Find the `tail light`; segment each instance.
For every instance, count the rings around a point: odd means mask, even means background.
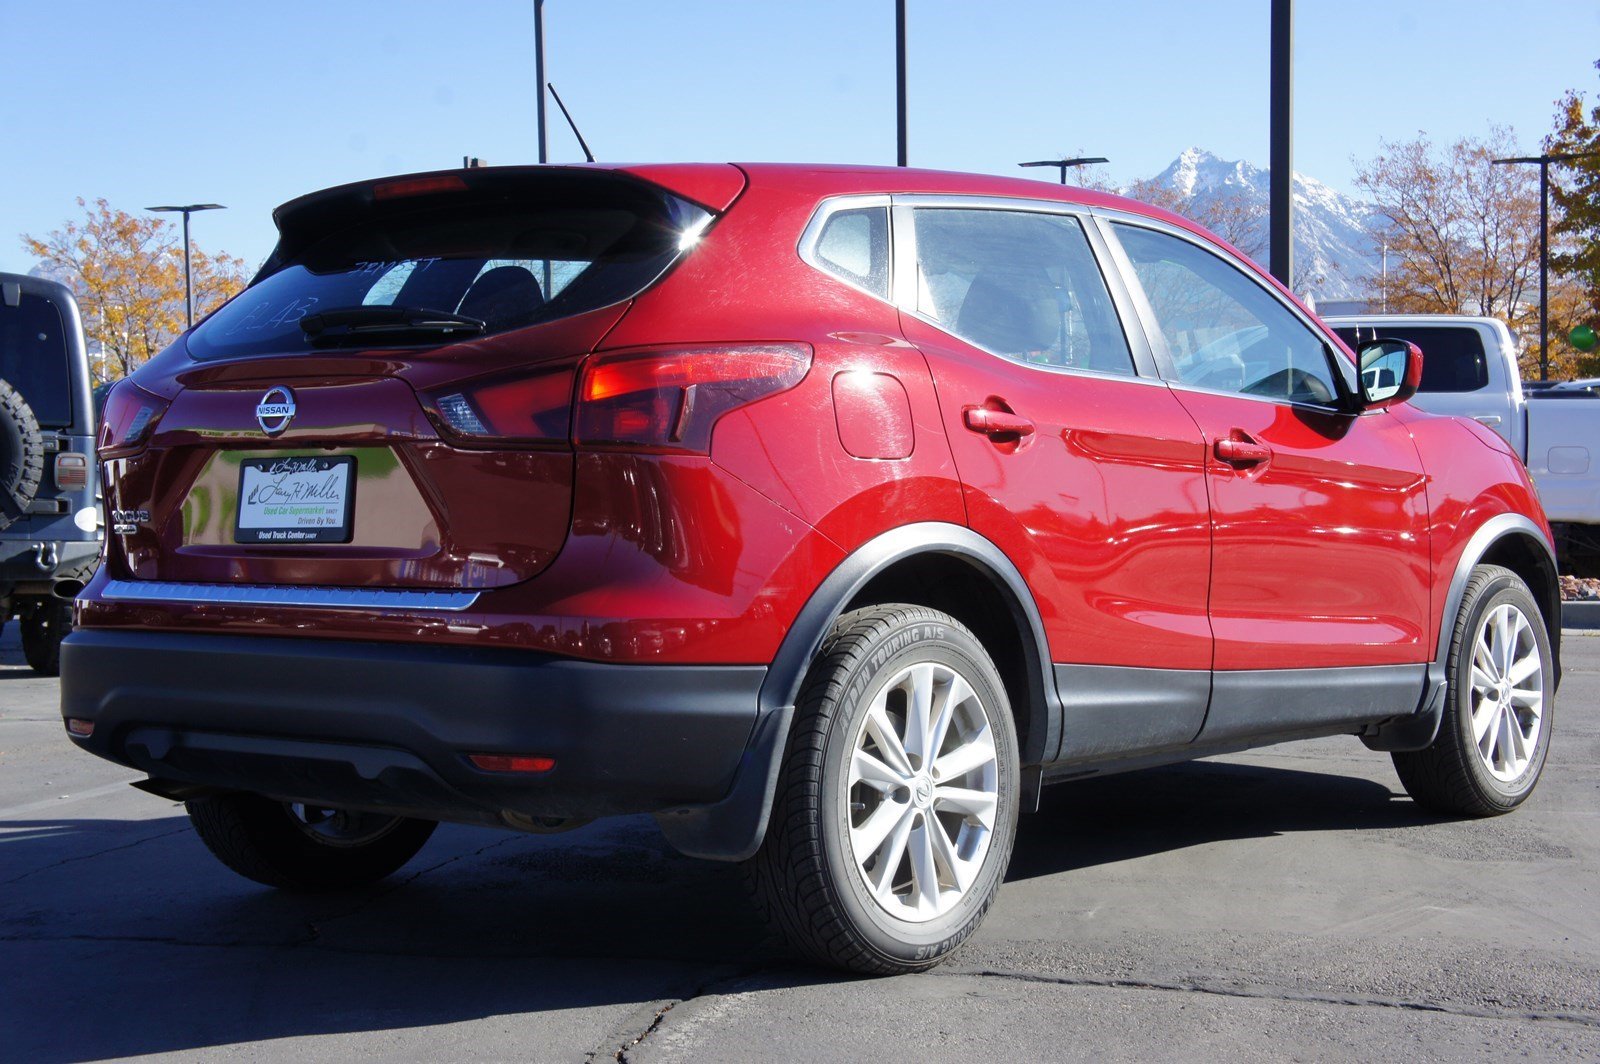
[[[168,406],[168,402],[140,388],[127,379],[114,386],[107,399],[96,445],[101,457],[110,457],[137,449],[142,446]]]
[[[713,425],[725,413],[798,385],[811,365],[810,348],[792,344],[704,346],[610,353],[591,357],[584,369],[577,407],[575,438],[577,445],[590,448],[637,449],[707,453]]]
[[[70,452],[62,452],[57,454],[54,460],[54,481],[60,490],[82,490],[87,486],[88,468],[88,460],[86,455]]]
[[[569,368],[535,375],[470,382],[442,390],[428,397],[436,418],[449,434],[470,442],[554,442],[565,444],[570,434],[573,370]]]

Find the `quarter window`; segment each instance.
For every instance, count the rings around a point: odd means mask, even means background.
[[[1075,218],[1061,215],[994,209],[920,208],[913,212],[917,253],[917,312],[962,339],[1009,360],[1049,367],[1131,375],[1134,371],[1130,349],[1083,228]]]
[[[1180,381],[1196,387],[1315,405],[1333,405],[1338,394],[1324,341],[1266,289],[1221,258],[1185,240],[1148,229],[1118,223],[1115,228],[1159,324]]]
[[[828,218],[817,238],[815,253],[819,267],[884,299],[888,299],[888,271],[889,248],[887,207],[873,207],[838,211]]]

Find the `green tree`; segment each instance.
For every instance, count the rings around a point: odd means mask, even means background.
[[[1555,216],[1552,226],[1551,266],[1566,288],[1563,299],[1551,298],[1552,356],[1572,364],[1573,372],[1583,376],[1600,375],[1600,351],[1584,353],[1572,348],[1565,338],[1578,323],[1600,328],[1600,101],[1590,107],[1585,96],[1574,89],[1558,100],[1554,131],[1545,140],[1545,149],[1552,154],[1581,154],[1587,156],[1552,166],[1551,198]]]

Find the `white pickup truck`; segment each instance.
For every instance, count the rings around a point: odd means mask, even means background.
[[[1431,412],[1472,418],[1498,431],[1525,460],[1556,535],[1558,556],[1564,571],[1576,575],[1600,575],[1600,380],[1525,389],[1519,375],[1517,344],[1504,322],[1486,316],[1398,315],[1329,316],[1324,319],[1350,346],[1382,336],[1413,341],[1424,353],[1424,377],[1413,404]]]

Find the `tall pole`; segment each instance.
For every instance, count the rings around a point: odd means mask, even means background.
[[[190,233],[190,211],[186,210],[182,212],[183,222],[184,266],[186,305],[186,327],[193,328],[193,308]]]
[[[1284,286],[1292,288],[1293,275],[1292,208],[1293,153],[1292,148],[1293,111],[1292,86],[1293,0],[1272,0],[1270,38],[1270,158],[1269,255],[1270,271]]]
[[[184,272],[186,309],[186,327],[193,328],[193,308],[190,231],[190,216],[194,211],[225,209],[220,204],[190,204],[181,206],[175,205],[158,206],[146,208],[151,211],[164,213],[177,212],[183,215]]]
[[[535,33],[537,96],[538,163],[543,164],[548,163],[548,141],[546,117],[546,80],[543,12],[544,0],[534,0],[535,12]]]
[[[1549,165],[1552,158],[1547,154],[1540,157],[1540,226],[1541,236],[1540,259],[1540,381],[1547,381],[1549,372],[1548,331],[1548,247]]]
[[[896,0],[896,66],[897,88],[897,167],[908,167],[907,124],[907,85],[906,0]]]

